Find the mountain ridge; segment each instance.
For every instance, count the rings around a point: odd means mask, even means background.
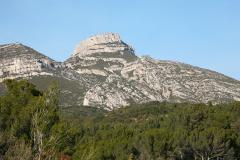
[[[58,62],[46,56],[27,46],[20,44],[12,44],[0,45],[0,82],[5,79],[26,78],[38,85],[44,88],[42,81],[49,83],[49,81],[54,79],[60,81],[61,92],[62,96],[62,105],[80,105],[102,107],[109,110],[134,103],[143,103],[151,101],[185,102],[200,103],[207,103],[210,101],[214,103],[221,103],[236,100],[240,100],[240,82],[237,80],[220,73],[206,69],[176,61],[158,60],[148,57],[140,57],[136,56],[134,48],[122,41],[118,33],[105,33],[90,37],[80,42],[75,49],[73,53],[69,58],[62,62]]]
[[[210,70],[208,71],[214,72],[218,74],[220,74],[224,76],[232,79],[236,81],[240,81],[239,80],[235,78],[225,74],[218,71],[213,70],[209,68],[202,67],[196,66],[198,65],[193,65],[185,62],[174,60],[161,59],[153,58],[147,55],[144,55],[140,56],[136,56],[139,58],[147,58],[152,59],[158,61],[163,61],[167,62],[178,63],[184,65],[188,65],[201,69]],[[18,42],[14,43],[10,43],[0,44],[0,50],[1,48],[5,48],[15,45],[21,45],[21,46],[29,48],[36,51],[37,52],[41,55],[50,59],[55,62],[64,64],[70,57],[62,61],[56,60],[55,59],[50,57],[51,56],[47,56],[47,55],[42,53],[37,50],[22,43]],[[1,60],[2,57],[0,57]],[[1,56],[1,53],[0,55]]]

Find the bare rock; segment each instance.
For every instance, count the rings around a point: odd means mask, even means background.
[[[234,79],[213,71],[178,62],[157,60],[147,57],[137,57],[133,48],[129,45],[123,42],[119,35],[115,33],[106,33],[93,36],[81,42],[76,48],[71,57],[64,62],[57,62],[48,57],[41,54],[29,47],[19,44],[14,44],[0,45],[0,81],[10,78],[28,78],[38,85],[44,87],[52,80],[56,80],[60,81],[61,93],[61,104],[65,106],[70,105],[82,105],[100,107],[111,110],[134,103],[143,103],[151,101],[185,102],[198,103],[206,103],[211,102],[215,104],[230,101],[240,101],[240,82]]]

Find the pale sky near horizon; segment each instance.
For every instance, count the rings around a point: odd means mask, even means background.
[[[120,0],[116,1],[110,0],[28,0],[0,0],[0,44],[19,42],[29,46],[58,61],[62,61],[69,57],[78,42],[92,35],[105,32],[115,32],[119,33],[124,41],[130,44],[135,48],[137,55],[150,55],[151,57],[163,60],[175,60],[201,67],[208,68],[240,80],[240,0],[137,0]]]

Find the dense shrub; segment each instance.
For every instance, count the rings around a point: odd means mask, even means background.
[[[4,157],[4,159],[50,159],[97,160],[186,160],[229,160],[240,159],[240,102],[234,102],[227,104],[220,104],[215,106],[203,104],[177,104],[153,102],[140,105],[136,104],[109,112],[80,106],[71,107],[62,109],[58,105],[58,89],[56,84],[51,85],[47,90],[42,92],[37,90],[35,86],[25,81],[7,80],[5,83],[8,89],[7,93],[0,97],[0,157]],[[70,109],[74,109],[74,115],[71,116]]]

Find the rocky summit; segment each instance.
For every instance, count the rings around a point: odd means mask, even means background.
[[[10,79],[21,78],[28,79],[34,83],[40,88],[44,88],[54,80],[59,81],[61,92],[61,102],[62,106],[80,105],[100,107],[109,110],[134,103],[142,103],[152,101],[185,102],[198,103],[209,103],[207,102],[217,103],[228,102],[233,100],[240,101],[240,82],[224,75],[216,72],[201,68],[178,62],[170,61],[156,60],[149,57],[140,57],[136,56],[134,49],[129,45],[123,42],[119,35],[115,33],[106,33],[104,34],[96,35],[84,40],[79,43],[69,59],[63,62],[57,62],[29,47],[19,44],[10,44],[0,45],[0,83],[5,79]]]

